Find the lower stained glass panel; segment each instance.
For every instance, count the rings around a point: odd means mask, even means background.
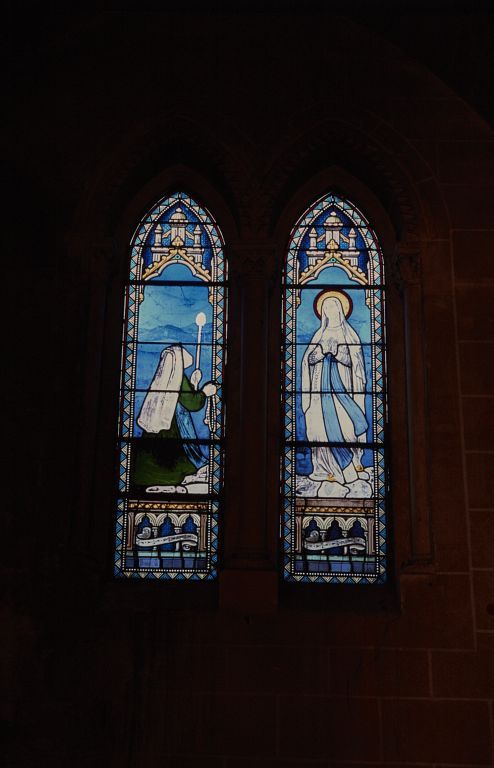
[[[116,558],[116,567],[127,575],[133,577],[141,577],[145,574],[149,578],[189,579],[214,578],[216,574],[218,523],[218,504],[214,502],[144,502],[140,500],[120,500],[119,507],[120,544]]]

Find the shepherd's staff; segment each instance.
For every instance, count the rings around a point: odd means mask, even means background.
[[[206,316],[204,312],[199,312],[196,317],[196,323],[198,327],[198,331],[196,351],[195,367],[196,371],[200,369],[200,352],[202,333],[202,329],[206,322]],[[199,382],[197,383],[196,388],[197,390]]]
[[[211,387],[211,393],[206,395],[207,399],[204,422],[209,427],[211,434],[215,428],[216,418],[216,395],[214,394],[216,391],[216,386],[212,384],[208,384],[205,388]],[[202,334],[202,329],[206,323],[206,316],[204,312],[199,312],[196,317],[196,323],[198,327],[198,331],[195,366],[195,370],[199,370],[200,360],[200,349]],[[198,389],[199,383],[198,381],[195,388]]]

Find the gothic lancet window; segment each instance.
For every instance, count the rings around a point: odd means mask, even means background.
[[[302,216],[291,233],[284,274],[283,350],[284,449],[282,462],[284,575],[288,581],[367,584],[386,581],[386,537],[385,506],[387,483],[385,448],[386,399],[383,259],[377,239],[363,215],[348,201],[331,194],[314,203]]]
[[[215,578],[217,565],[218,516],[222,483],[223,395],[226,325],[226,267],[221,233],[210,214],[181,191],[160,201],[140,223],[131,241],[129,277],[125,301],[119,423],[119,495],[116,528],[115,574],[119,577],[191,580]]]

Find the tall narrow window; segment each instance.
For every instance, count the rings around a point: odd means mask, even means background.
[[[376,238],[362,214],[348,201],[329,195],[317,201],[300,219],[291,234],[284,275],[284,339],[283,362],[284,450],[282,463],[284,574],[289,581],[369,584],[386,580],[386,536],[385,507],[387,481],[385,457],[386,388],[385,365],[384,282],[382,255]]]
[[[126,291],[119,424],[120,453],[115,568],[116,576],[171,579],[210,579],[216,576],[219,502],[222,484],[222,455],[223,417],[222,396],[226,325],[226,268],[221,234],[211,215],[183,193],[179,192],[162,201],[141,221],[131,242],[130,275]]]

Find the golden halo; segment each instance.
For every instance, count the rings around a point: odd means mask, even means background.
[[[334,297],[340,300],[346,319],[352,314],[353,308],[353,303],[351,297],[345,292],[341,290],[323,290],[315,297],[313,305],[315,313],[320,320],[321,316],[322,305],[325,300],[330,297]]]

